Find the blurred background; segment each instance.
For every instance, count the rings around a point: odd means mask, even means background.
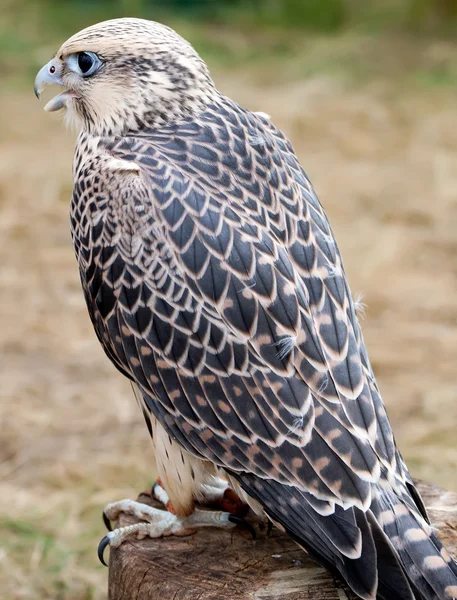
[[[112,367],[100,349],[86,314],[70,239],[68,218],[74,133],[65,131],[58,115],[45,114],[32,92],[35,74],[70,34],[99,20],[122,16],[141,16],[168,23],[191,41],[209,64],[219,88],[247,107],[267,112],[290,137],[325,206],[340,245],[354,295],[362,292],[367,308],[363,327],[372,362],[400,445],[413,476],[457,490],[457,301],[457,0],[134,0],[56,0],[42,1],[0,0],[0,285],[1,289],[0,482],[0,598],[11,599],[105,599],[107,574],[96,558],[96,546],[104,531],[100,512],[107,501],[134,496],[153,481],[153,461],[147,431],[127,382]]]

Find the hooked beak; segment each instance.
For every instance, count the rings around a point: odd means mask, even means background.
[[[42,91],[46,86],[51,84],[63,86],[61,75],[61,68],[56,59],[53,59],[41,68],[36,77],[34,84],[34,91],[37,98],[40,98]],[[44,110],[50,112],[54,112],[66,107],[66,103],[69,98],[73,98],[78,96],[71,90],[67,90],[52,99],[45,105]]]

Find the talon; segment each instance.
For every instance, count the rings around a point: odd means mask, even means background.
[[[273,529],[273,523],[268,518],[267,527],[267,537],[269,537],[270,536]]]
[[[245,519],[237,517],[233,515],[229,515],[228,520],[232,523],[239,525],[246,529],[251,535],[253,540],[256,540],[257,535],[256,534],[255,530]]]
[[[104,551],[109,544],[110,543],[110,539],[108,535],[107,535],[100,541],[97,552],[100,561],[106,568],[109,565],[105,562],[104,557]]]
[[[110,521],[104,512],[103,513],[103,521],[108,531],[112,531],[111,523]]]

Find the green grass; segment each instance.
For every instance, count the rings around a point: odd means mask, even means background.
[[[2,548],[6,551],[9,562],[15,566],[22,565],[22,571],[16,568],[10,582],[12,587],[21,586],[25,596],[29,597],[28,585],[33,585],[36,593],[45,597],[85,600],[91,600],[96,597],[96,586],[79,574],[90,568],[102,571],[102,566],[97,564],[95,552],[100,535],[100,507],[93,507],[85,511],[84,519],[80,521],[81,515],[75,515],[68,506],[61,506],[51,514],[47,513],[45,517],[37,512],[27,513],[27,519],[0,519],[0,536],[2,540]]]

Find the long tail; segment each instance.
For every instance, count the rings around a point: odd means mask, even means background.
[[[401,489],[395,491],[389,486],[374,485],[371,506],[366,512],[356,507],[344,509],[316,499],[309,494],[294,487],[240,473],[235,475],[238,482],[248,495],[261,503],[266,513],[319,562],[334,572],[338,571],[355,593],[364,600],[457,600],[457,564],[444,548],[426,519],[418,493],[413,489],[415,499],[406,485],[400,484]]]
[[[379,524],[383,537],[389,540],[397,554],[411,586],[418,598],[446,600],[457,598],[457,564],[444,547],[428,522],[418,510],[417,506],[410,494],[410,490],[405,487],[400,496],[390,488],[384,489],[377,488],[369,511],[371,520]]]

